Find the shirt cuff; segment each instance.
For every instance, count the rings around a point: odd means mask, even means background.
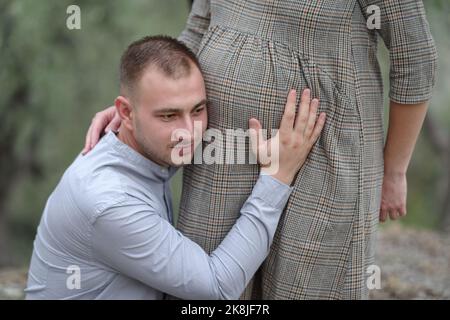
[[[282,209],[286,204],[293,189],[293,188],[288,185],[283,183],[269,175],[265,174],[260,174],[259,178],[254,187],[252,193],[253,196],[258,198],[267,204],[273,207]]]

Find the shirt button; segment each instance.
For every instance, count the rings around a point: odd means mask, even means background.
[[[163,168],[161,170],[162,173],[166,174],[167,173],[167,169]]]

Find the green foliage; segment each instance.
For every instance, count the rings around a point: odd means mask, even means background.
[[[2,0],[0,4],[0,113],[2,120],[0,135],[2,142],[8,140],[13,149],[10,154],[2,145],[2,178],[11,173],[11,181],[2,181],[8,184],[8,200],[2,207],[8,221],[8,229],[14,237],[14,253],[25,249],[25,255],[19,254],[28,258],[30,248],[46,199],[67,167],[82,149],[85,133],[92,117],[98,111],[111,104],[118,93],[118,67],[120,56],[128,44],[144,35],[159,34],[178,35],[184,27],[189,10],[187,1],[136,0],[128,1],[113,0],[81,1],[44,1],[22,0],[7,1]],[[81,9],[81,30],[70,30],[66,27],[67,7],[76,3]]]

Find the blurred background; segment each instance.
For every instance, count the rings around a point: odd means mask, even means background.
[[[129,43],[145,35],[164,34],[176,37],[183,29],[189,12],[190,0],[125,0],[67,1],[0,0],[0,269],[0,300],[21,298],[36,229],[47,198],[63,173],[83,147],[85,134],[94,114],[112,103],[118,92],[118,68],[120,56]],[[408,216],[399,222],[381,225],[377,264],[381,266],[383,289],[373,293],[374,298],[450,298],[450,153],[450,0],[425,0],[425,4],[430,25],[439,53],[439,72],[434,96],[408,172]],[[66,27],[67,7],[76,3],[81,9],[81,30],[70,30]],[[386,50],[381,44],[379,55],[387,88],[389,62]],[[180,173],[173,180],[174,202],[177,209],[181,190]]]

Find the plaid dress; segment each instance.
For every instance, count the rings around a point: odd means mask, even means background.
[[[282,217],[268,258],[248,286],[242,298],[265,299],[364,299],[369,295],[366,283],[367,267],[374,263],[374,250],[383,176],[383,92],[381,75],[376,57],[378,34],[390,50],[390,100],[408,105],[430,99],[435,73],[436,54],[422,2],[415,0],[195,0],[187,25],[180,38],[198,55],[204,74],[208,98],[209,127],[221,130],[241,128],[247,130],[250,117],[258,117],[265,129],[278,129],[289,88],[295,88],[299,94],[306,87],[311,88],[313,96],[320,98],[320,111],[327,112],[327,121],[322,134],[296,178],[293,192]],[[247,164],[204,164],[185,166],[178,228],[209,252],[215,249],[233,225],[258,176],[258,166]],[[381,30],[369,30],[366,21],[371,14],[366,8],[375,3],[381,10]]]

